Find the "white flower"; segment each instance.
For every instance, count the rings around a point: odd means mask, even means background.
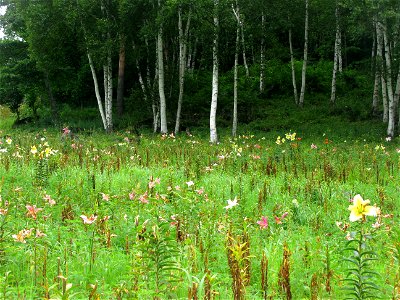
[[[185,183],[188,185],[186,186],[190,187],[194,185],[194,182],[193,181],[189,181]]]
[[[235,200],[228,199],[227,201],[228,205],[224,207],[227,210],[232,208],[237,205],[238,205],[237,198],[236,196],[234,199]]]

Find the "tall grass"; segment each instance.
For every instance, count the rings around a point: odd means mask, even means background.
[[[278,134],[282,139],[288,131],[261,132],[240,136],[236,139],[224,138],[216,145],[210,145],[200,132],[193,131],[194,136],[152,135],[138,135],[128,131],[107,135],[92,132],[64,138],[56,131],[8,131],[1,144],[0,190],[0,291],[5,299],[96,299],[100,298],[125,299],[342,299],[347,293],[344,289],[349,263],[342,259],[348,239],[356,227],[349,219],[348,205],[354,195],[361,194],[382,210],[375,239],[370,242],[377,259],[373,266],[378,275],[375,283],[380,289],[375,293],[385,299],[399,296],[398,237],[398,209],[399,151],[395,146],[396,141],[387,142],[376,135],[337,135],[329,131],[307,133],[303,133],[277,144]],[[47,157],[32,153],[32,146],[45,152],[47,147],[57,151]],[[377,221],[371,217],[366,224],[370,227]],[[32,213],[27,206],[43,209]],[[46,163],[45,173],[39,166]]]

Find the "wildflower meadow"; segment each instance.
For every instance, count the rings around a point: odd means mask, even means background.
[[[42,130],[1,132],[0,146],[0,299],[400,299],[400,249],[399,208],[400,153],[395,140],[368,141],[361,138],[349,140],[324,134],[308,137],[294,131],[241,135],[234,139],[226,137],[217,144],[211,144],[201,134],[163,135],[136,135],[128,131],[105,134],[85,132],[73,136],[67,126],[61,132]]]

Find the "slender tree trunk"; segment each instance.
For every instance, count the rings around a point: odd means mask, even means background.
[[[124,96],[124,89],[125,67],[125,44],[126,40],[125,36],[121,36],[120,44],[119,59],[118,79],[117,96],[117,112],[119,117],[122,117],[124,110],[124,102],[123,104]]]
[[[105,102],[105,114],[107,127],[106,128],[106,132],[110,133],[113,129],[112,108],[112,75],[112,66],[111,49],[108,49],[107,57],[107,61],[105,65],[104,66],[104,80]]]
[[[386,82],[385,73],[385,67],[384,63],[383,54],[384,43],[382,29],[377,20],[377,53],[376,58],[378,63],[379,73],[381,84],[382,93],[383,111],[383,121],[384,123],[388,122],[389,117],[388,108],[387,86]]]
[[[242,47],[243,62],[246,72],[246,77],[249,77],[249,70],[246,57],[246,52],[244,34],[244,28],[243,21],[241,18],[239,6],[238,1],[236,0],[236,8],[233,8],[233,4],[232,7],[233,11],[238,23],[239,28],[241,37]]]
[[[309,28],[308,21],[309,17],[308,8],[309,4],[309,0],[305,0],[305,26],[304,47],[304,54],[302,72],[302,82],[300,95],[299,102],[299,106],[303,108],[304,102],[305,91],[306,85],[306,73],[308,54],[308,34]]]
[[[159,130],[160,126],[160,102],[158,98],[156,100],[156,91],[158,87],[158,59],[156,59],[155,66],[154,79],[152,84],[151,78],[150,61],[149,59],[150,55],[149,45],[147,37],[145,37],[146,53],[147,51],[146,60],[146,89],[148,92],[148,96],[151,100],[152,106],[151,104],[152,109],[153,119],[153,133],[155,133]],[[156,57],[158,57],[157,43],[156,45]]]
[[[168,133],[167,125],[166,106],[166,101],[164,83],[164,72],[163,49],[163,27],[160,23],[157,38],[157,49],[158,71],[158,83],[160,102],[160,110],[161,126],[161,130],[160,130],[162,134]],[[161,9],[161,5],[160,0],[158,2],[159,9]]]
[[[107,54],[106,59],[103,66],[103,73],[104,79],[103,77],[104,87],[104,102],[105,122],[106,120],[105,129],[108,134],[113,130],[112,106],[113,89],[112,78],[112,57],[111,48],[109,45],[107,48]],[[101,9],[105,17],[109,20],[109,13],[107,7],[102,0],[101,5]],[[110,41],[111,37],[110,28],[107,28],[107,31],[104,37],[106,41]]]
[[[88,50],[87,53],[87,55],[91,71],[94,84],[96,98],[97,100],[98,106],[102,121],[104,129],[107,130],[107,123],[103,107],[102,100],[99,89],[98,81],[96,73],[92,59],[90,54]]]
[[[342,73],[343,69],[343,65],[342,52],[342,33],[340,29],[339,33],[338,46],[338,69],[339,73]]]
[[[136,59],[136,66],[138,74],[138,77],[139,83],[143,93],[144,102],[148,102],[148,97],[146,87],[144,83],[143,77],[139,67],[138,61]]]
[[[400,94],[400,68],[398,68],[397,80],[395,92],[394,97],[394,101],[396,105],[396,109],[398,114],[399,114],[398,126],[400,126],[400,115],[398,110],[399,106]]]
[[[238,93],[237,89],[238,83],[238,67],[239,47],[239,38],[240,28],[239,19],[238,21],[236,33],[235,53],[234,70],[234,89],[233,114],[232,135],[234,137],[236,137],[237,131],[237,124],[238,120],[237,113],[237,103]],[[237,10],[238,12],[238,7]]]
[[[249,77],[249,68],[247,63],[246,52],[246,46],[244,36],[244,28],[243,21],[240,19],[241,38],[242,42],[242,48],[243,62],[245,69],[246,73],[246,77]],[[238,14],[240,18],[239,12],[239,6],[237,6]]]
[[[262,17],[261,21],[262,31],[261,43],[260,52],[260,83],[259,87],[260,93],[264,93],[265,89],[265,40],[264,36],[265,20],[265,15],[263,11],[262,13]]]
[[[386,26],[380,23],[377,25],[381,26],[383,35],[384,47],[385,58],[386,66],[386,70],[385,74],[387,86],[388,100],[388,122],[387,135],[394,138],[394,131],[396,114],[395,109],[396,106],[394,100],[392,80],[391,57],[389,43],[388,39]]]
[[[182,106],[184,90],[184,83],[186,67],[186,61],[187,43],[189,31],[190,21],[191,15],[191,11],[190,9],[186,25],[185,32],[183,32],[182,19],[182,9],[179,5],[178,12],[178,19],[179,41],[179,89],[178,104],[176,117],[175,130],[175,134],[178,134],[180,127],[180,123]]]
[[[339,6],[337,2],[336,3],[335,15],[336,17],[336,34],[335,41],[334,58],[334,62],[332,79],[331,90],[331,96],[330,101],[333,105],[336,101],[336,77],[338,69],[339,61],[339,54],[340,32],[339,11]]]
[[[144,102],[148,103],[148,92],[145,83],[143,79],[142,73],[140,67],[138,58],[136,56],[135,63],[135,64],[137,71],[139,83],[143,93]],[[134,51],[136,50],[136,47],[134,43],[132,43],[133,52]]]
[[[372,113],[375,117],[378,113],[379,95],[379,88],[380,76],[378,68],[376,66],[374,73],[375,73],[374,77],[374,85],[373,98],[372,109]]]
[[[298,93],[296,80],[296,76],[295,67],[293,50],[292,43],[292,31],[290,27],[289,29],[289,45],[291,61],[291,67],[292,79],[292,83],[293,87],[295,104],[298,105],[299,103]]]
[[[212,95],[210,115],[210,143],[217,143],[218,139],[216,123],[216,118],[218,95],[218,89],[219,85],[218,80],[219,75],[218,72],[219,67],[218,56],[219,21],[219,0],[214,0],[214,15],[213,19],[214,27],[213,50],[213,64],[212,87]]]
[[[190,69],[192,73],[193,73],[195,66],[197,55],[198,38],[196,35],[193,45],[193,49],[191,57],[191,62]]]
[[[374,17],[373,24],[374,31],[373,34],[373,44],[371,56],[371,71],[373,72],[374,76],[374,85],[373,94],[372,109],[372,113],[374,117],[378,114],[379,96],[379,88],[380,76],[377,57],[377,22],[376,17]]]

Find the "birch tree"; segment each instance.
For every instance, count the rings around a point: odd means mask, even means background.
[[[217,106],[218,98],[218,92],[219,84],[218,80],[219,74],[218,49],[219,29],[219,0],[213,0],[214,4],[213,19],[214,30],[213,43],[213,48],[212,52],[213,60],[212,85],[212,93],[210,115],[210,143],[217,143],[218,139],[216,121]]]
[[[378,74],[381,84],[382,95],[383,111],[383,122],[388,122],[388,105],[387,88],[385,74],[384,70],[385,68],[383,56],[383,50],[384,44],[382,32],[382,28],[383,27],[379,26],[379,23],[376,17],[376,23],[377,45],[377,49],[376,58],[378,66],[377,65],[377,70]]]
[[[117,96],[117,112],[119,117],[123,116],[124,107],[123,103],[124,93],[125,70],[126,51],[125,50],[126,37],[122,33],[120,36],[120,47],[119,54],[118,75]]]
[[[191,16],[191,6],[189,10],[186,23],[185,30],[183,30],[182,13],[182,6],[181,3],[178,7],[178,21],[179,43],[179,91],[177,111],[176,115],[175,130],[175,134],[179,133],[180,127],[181,114],[183,98],[184,90],[184,83],[186,67],[187,51],[187,47],[189,32]]]
[[[237,92],[238,80],[238,65],[239,49],[239,45],[240,23],[240,17],[239,10],[238,1],[236,0],[236,7],[235,9],[232,5],[233,12],[236,17],[237,22],[236,33],[235,51],[234,66],[234,89],[233,114],[232,135],[234,137],[236,137],[237,129],[237,125],[238,119],[237,114],[238,90]]]
[[[341,71],[341,36],[340,21],[339,4],[337,0],[336,2],[335,13],[336,24],[336,28],[334,50],[333,75],[332,73],[331,95],[330,101],[332,104],[336,102],[336,79],[338,70]]]
[[[261,23],[261,31],[262,33],[260,47],[260,80],[259,87],[260,93],[264,93],[265,89],[265,36],[264,38],[265,30],[265,22],[266,24],[264,9],[262,10]]]
[[[374,116],[378,114],[379,96],[380,80],[379,63],[377,57],[378,59],[378,54],[377,47],[378,49],[377,32],[377,23],[376,16],[374,16],[373,19],[373,42],[371,58],[372,58],[372,71],[374,75],[374,84],[373,95],[372,108],[372,112]]]
[[[391,137],[395,136],[394,135],[395,119],[396,114],[395,111],[396,104],[395,106],[394,100],[392,80],[391,56],[390,51],[389,42],[387,33],[387,29],[385,25],[379,22],[378,23],[378,27],[381,27],[381,31],[383,36],[384,51],[385,61],[385,72],[384,76],[386,77],[387,90],[388,98],[388,122],[387,135]]]
[[[158,87],[160,102],[160,113],[161,127],[160,132],[163,134],[168,133],[167,125],[166,104],[165,90],[164,70],[163,47],[163,23],[161,19],[161,8],[162,10],[161,0],[158,0],[158,5],[159,13],[158,11],[159,23],[159,27],[157,37],[157,45],[158,79]]]
[[[295,63],[293,50],[292,39],[292,29],[290,26],[288,32],[289,45],[290,55],[291,69],[292,81],[293,91],[295,103],[297,105],[299,104],[299,100],[297,86],[296,80]]]
[[[109,25],[110,17],[110,4],[109,0],[102,0],[100,3],[100,7],[103,20],[107,24],[103,27],[98,29],[101,33],[97,32],[92,28],[93,31],[90,32],[90,38],[86,26],[88,25],[87,20],[89,15],[94,15],[89,12],[89,7],[94,8],[90,2],[81,4],[80,11],[80,21],[86,43],[87,56],[92,76],[97,104],[105,131],[110,133],[113,129],[112,106],[113,85],[112,80],[112,47],[111,30]],[[103,64],[103,80],[104,100],[104,104],[101,96],[98,78],[96,72],[96,66],[93,60],[93,55],[92,53],[93,45],[100,42],[105,45],[105,49],[103,48],[102,56]],[[102,37],[101,41],[96,40],[93,36]]]
[[[245,41],[244,36],[244,26],[242,17],[239,9],[239,5],[237,0],[236,1],[235,3],[236,7],[235,9],[233,6],[233,12],[237,21],[237,23],[240,33],[242,45],[242,49],[243,63],[244,66],[246,71],[246,77],[249,77],[249,70],[247,62],[246,53]]]
[[[308,43],[309,23],[309,0],[305,0],[305,11],[304,40],[304,55],[303,59],[302,76],[302,81],[300,94],[299,101],[299,106],[303,108],[304,102],[305,91],[306,85],[306,74],[308,55]]]

